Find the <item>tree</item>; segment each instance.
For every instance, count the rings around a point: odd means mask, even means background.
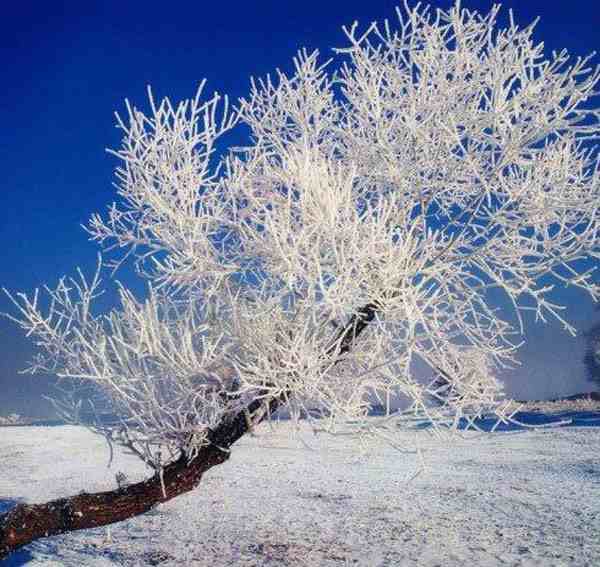
[[[584,363],[587,373],[587,377],[589,381],[600,384],[600,323],[596,323],[585,333],[586,341],[586,349],[584,357]]]
[[[250,94],[233,109],[217,95],[204,99],[202,85],[193,99],[177,104],[151,99],[148,114],[127,104],[127,118],[118,117],[123,146],[116,151],[119,204],[112,205],[105,217],[93,216],[87,230],[103,247],[125,249],[150,287],[145,301],[120,286],[120,306],[103,315],[94,313],[93,300],[100,292],[100,266],[94,278],[63,279],[49,293],[50,305],[45,309],[37,295],[14,294],[17,323],[34,338],[41,351],[30,369],[56,372],[69,394],[60,409],[74,415],[86,405],[115,419],[95,421],[93,429],[135,453],[155,471],[147,481],[98,494],[82,494],[45,504],[19,505],[0,519],[0,555],[44,536],[121,521],[197,486],[206,470],[228,459],[233,443],[283,405],[296,410],[318,407],[329,416],[328,422],[365,415],[372,403],[393,391],[410,397],[414,410],[441,424],[505,409],[494,370],[514,361],[523,310],[534,310],[539,319],[556,318],[574,333],[551,298],[554,284],[577,285],[598,300],[600,287],[579,260],[600,257],[599,210],[598,112],[590,103],[600,76],[600,69],[588,69],[589,58],[571,60],[565,50],[545,59],[542,46],[532,40],[534,26],[497,25],[498,6],[485,16],[462,9],[458,3],[447,12],[415,7],[398,10],[399,24],[344,28],[349,44],[333,60],[320,64],[317,53],[299,52],[294,73],[252,82]],[[442,406],[427,404],[434,392],[414,374],[418,363],[445,377],[454,393]],[[221,136],[241,124],[250,130],[247,144],[217,156]],[[499,289],[512,309],[495,309],[492,295]]]

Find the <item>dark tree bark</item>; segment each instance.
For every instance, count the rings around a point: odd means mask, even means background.
[[[244,411],[223,422],[209,434],[209,444],[189,463],[186,454],[164,468],[162,479],[157,474],[147,480],[115,490],[91,494],[85,493],[40,504],[21,504],[0,516],[0,561],[13,551],[38,539],[69,532],[112,524],[145,513],[158,504],[194,489],[201,481],[203,474],[211,468],[228,460],[230,447],[248,431],[250,426]],[[334,344],[325,353],[327,357],[337,357],[347,353],[355,340],[375,317],[378,306],[372,302],[357,311],[338,335]],[[273,413],[286,401],[283,396],[269,401],[268,411],[261,419]],[[247,409],[252,415],[264,402],[255,399]]]
[[[162,482],[158,474],[144,481],[115,490],[90,494],[85,493],[40,504],[21,504],[0,516],[0,561],[13,551],[38,539],[73,531],[109,525],[145,513],[158,504],[194,489],[200,482],[204,473],[211,468],[228,460],[230,447],[248,431],[249,425],[245,415],[242,411],[232,419],[221,423],[209,436],[210,444],[203,448],[190,463],[185,455],[164,468]],[[262,402],[254,401],[247,409],[251,412],[258,410]],[[275,399],[269,405],[269,412],[275,412],[280,401]]]
[[[210,445],[189,466],[184,456],[166,467],[164,473],[165,497],[158,474],[145,481],[120,489],[92,494],[85,493],[40,504],[26,504],[18,505],[0,518],[0,559],[17,549],[38,539],[67,532],[97,527],[114,523],[145,513],[157,504],[175,497],[196,487],[207,470],[227,460],[228,454]]]
[[[324,353],[328,357],[335,355],[339,356],[347,353],[351,349],[353,342],[363,331],[375,317],[377,312],[381,307],[375,303],[369,303],[358,309],[356,313],[352,315],[348,323],[339,333],[331,347]]]

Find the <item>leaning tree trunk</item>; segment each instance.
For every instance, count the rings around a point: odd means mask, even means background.
[[[210,444],[204,447],[190,463],[185,454],[164,468],[162,478],[157,474],[147,480],[115,490],[90,494],[85,493],[40,504],[21,504],[0,516],[0,561],[13,551],[38,539],[73,531],[109,525],[145,513],[158,504],[167,501],[196,487],[207,470],[228,460],[230,447],[248,431],[250,426],[246,412],[254,413],[263,406],[264,401],[256,400],[233,418],[223,422],[209,434]],[[349,351],[353,342],[374,318],[379,306],[370,302],[356,312],[341,331],[332,345],[325,353],[326,357],[336,357]],[[270,400],[267,409],[257,421],[275,412],[284,400],[284,396]]]
[[[18,505],[0,518],[0,560],[11,552],[40,538],[77,530],[97,527],[114,523],[145,513],[157,504],[175,497],[196,487],[207,470],[227,460],[228,453],[210,445],[195,460],[188,464],[185,455],[165,468],[163,478],[165,493],[158,474],[142,482],[130,485],[120,489],[90,494],[85,493],[40,504],[24,504]]]
[[[211,468],[228,460],[230,447],[248,431],[249,423],[244,412],[240,412],[233,419],[223,422],[209,436],[210,444],[204,447],[190,463],[185,455],[165,467],[161,479],[158,474],[144,481],[114,490],[90,494],[85,493],[40,504],[21,504],[0,516],[0,561],[13,551],[38,539],[73,531],[112,524],[145,513],[156,505],[193,489],[199,484],[204,473]],[[277,409],[280,400],[273,399],[263,417]],[[263,403],[255,400],[246,410],[252,412],[258,410]]]

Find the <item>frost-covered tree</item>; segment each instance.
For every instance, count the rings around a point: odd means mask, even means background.
[[[107,524],[128,518],[197,486],[206,470],[228,459],[232,445],[255,425],[285,405],[293,411],[320,408],[332,428],[339,420],[364,416],[372,403],[400,394],[412,400],[414,412],[442,426],[489,412],[503,416],[504,407],[495,370],[512,362],[522,331],[521,312],[532,309],[539,319],[556,318],[572,333],[552,295],[554,285],[576,285],[598,300],[600,287],[582,260],[600,257],[598,112],[591,103],[600,75],[587,58],[572,60],[565,50],[547,59],[532,38],[534,26],[497,25],[498,6],[485,16],[456,6],[447,12],[407,7],[398,11],[399,23],[343,28],[349,43],[325,63],[315,53],[299,52],[293,72],[252,82],[248,96],[233,108],[220,96],[204,97],[202,87],[193,99],[177,104],[151,101],[147,114],[128,104],[126,117],[117,117],[124,141],[116,152],[119,202],[91,220],[88,231],[105,248],[126,251],[150,286],[143,301],[121,286],[119,308],[97,315],[92,304],[100,289],[100,277],[60,280],[46,309],[37,295],[14,294],[16,320],[41,349],[30,370],[57,373],[70,395],[60,408],[72,414],[87,406],[114,417],[91,425],[112,443],[128,447],[155,471],[147,481],[98,494],[82,494],[46,504],[20,505],[0,519],[0,555],[43,536]],[[429,403],[443,394],[414,375],[418,365],[447,380],[442,387],[452,392],[443,405]],[[221,136],[242,124],[249,132],[246,146],[216,152]],[[493,302],[501,293],[512,309],[499,309]]]

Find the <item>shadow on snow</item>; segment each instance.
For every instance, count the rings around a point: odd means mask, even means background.
[[[569,411],[546,413],[531,411],[517,412],[511,419],[500,423],[497,416],[488,416],[473,420],[473,425],[478,429],[485,432],[499,432],[522,431],[534,428],[577,427],[600,427],[600,411]],[[469,429],[469,420],[461,418],[457,428],[463,430]],[[433,426],[428,422],[421,422],[413,426],[418,429],[426,429]]]

